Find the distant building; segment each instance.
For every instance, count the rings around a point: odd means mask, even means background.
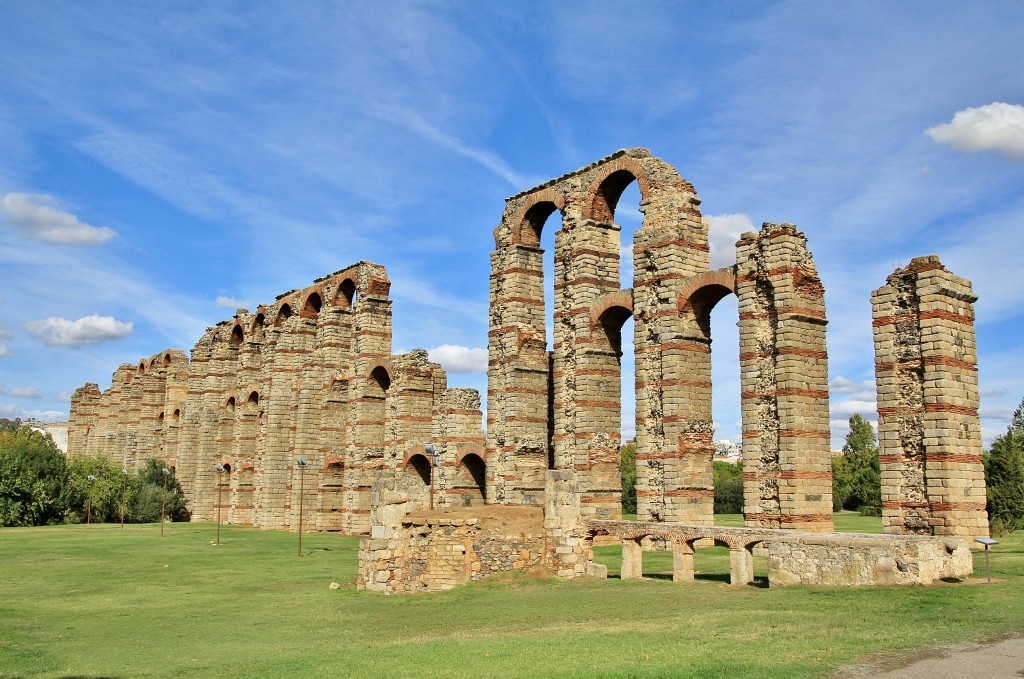
[[[724,461],[736,464],[742,460],[742,452],[741,445],[730,441],[726,439],[722,439],[715,442],[715,450],[714,459],[720,461]]]
[[[68,440],[68,422],[62,422],[46,423],[30,419],[23,423],[38,432],[50,434],[55,446],[63,453],[67,454]]]

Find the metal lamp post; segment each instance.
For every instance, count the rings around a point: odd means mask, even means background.
[[[124,526],[124,518],[126,506],[126,495],[128,471],[126,468],[122,468],[123,481],[122,494],[122,500],[120,516],[121,529],[123,530]]]
[[[300,499],[298,531],[298,556],[302,557],[302,530],[304,499],[304,471],[307,461],[302,457],[297,457],[296,460],[300,470]]]
[[[222,503],[222,484],[220,480],[219,475],[225,472],[225,469],[221,464],[216,464],[215,469],[218,475],[218,481],[217,486],[218,490],[217,511],[217,524],[216,541],[215,543],[218,547],[220,544],[221,507]]]
[[[94,482],[96,481],[96,477],[91,474],[87,476],[88,485],[87,498],[87,525],[91,524],[91,496]]]
[[[163,488],[161,512],[161,536],[164,536],[164,526],[166,505],[167,487],[167,482],[169,474],[169,469],[163,466],[162,470],[163,484]]]

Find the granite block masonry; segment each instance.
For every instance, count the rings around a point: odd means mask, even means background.
[[[740,367],[745,531],[763,531],[776,583],[850,584],[927,582],[970,572],[964,539],[986,534],[971,286],[931,256],[915,259],[873,294],[884,526],[891,538],[833,537],[825,291],[804,233],[789,223],[769,223],[738,238],[734,265],[710,270],[708,228],[694,186],[646,149],[626,149],[506,199],[491,255],[486,436],[480,425],[481,402],[475,390],[447,389],[445,372],[422,351],[391,355],[390,283],[382,266],[363,261],[210,328],[190,354],[172,349],[118,369],[106,393],[90,383],[74,393],[69,430],[69,454],[102,453],[133,467],[154,456],[175,466],[198,520],[226,511],[226,521],[269,528],[294,528],[301,503],[315,509],[314,529],[367,535],[360,551],[359,586],[391,594],[443,589],[503,570],[543,566],[566,578],[603,573],[591,556],[594,538],[623,541],[626,574],[637,574],[640,542],[622,533],[620,469],[623,379],[635,386],[638,520],[663,546],[686,530],[706,530],[678,550],[683,574],[688,549],[718,538],[713,525],[711,316],[719,300],[734,294],[738,304],[739,346],[714,348],[732,354]],[[631,239],[633,285],[622,288],[620,231],[614,212],[627,185],[639,186],[642,223]],[[541,234],[554,228],[553,337],[548,337]],[[533,519],[503,533],[501,513],[467,518],[458,513],[502,509],[526,511]],[[635,375],[622,375],[621,355],[631,341],[636,359]],[[740,582],[749,576],[747,557],[737,552],[734,569]],[[312,463],[303,473],[294,462],[300,456]],[[622,336],[628,319],[633,319],[633,336]]]

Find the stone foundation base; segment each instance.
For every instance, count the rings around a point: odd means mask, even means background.
[[[497,507],[491,506],[454,511],[414,513],[405,518],[397,529],[374,525],[372,537],[360,540],[358,588],[390,594],[404,594],[446,590],[492,574],[536,567],[545,562],[545,538],[542,507]]]

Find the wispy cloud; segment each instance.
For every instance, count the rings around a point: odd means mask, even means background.
[[[724,214],[722,215],[706,215],[705,218],[709,225],[710,263],[710,269],[716,269],[736,264],[735,245],[741,233],[756,230],[750,218],[744,214]]]
[[[119,321],[111,316],[100,316],[94,314],[74,320],[52,317],[41,320],[28,322],[24,325],[32,337],[51,346],[68,346],[72,347],[95,344],[122,339],[133,332],[133,323]]]
[[[217,296],[215,300],[215,306],[232,309],[245,308],[250,308],[251,303],[247,300],[243,300],[227,296]]]
[[[41,391],[36,387],[30,386],[28,387],[12,387],[7,392],[9,395],[14,397],[38,400],[43,398]]]
[[[116,234],[114,230],[106,227],[96,227],[82,222],[75,216],[61,209],[56,199],[49,195],[22,193],[9,193],[0,198],[0,210],[10,224],[21,229],[31,237],[53,243],[64,244],[97,245],[106,242]]]
[[[973,153],[986,152],[996,152],[1011,160],[1024,161],[1024,106],[999,102],[995,102],[984,106],[974,108],[970,107],[955,113],[951,122],[929,128],[924,132],[936,142],[946,144],[956,149]]]

